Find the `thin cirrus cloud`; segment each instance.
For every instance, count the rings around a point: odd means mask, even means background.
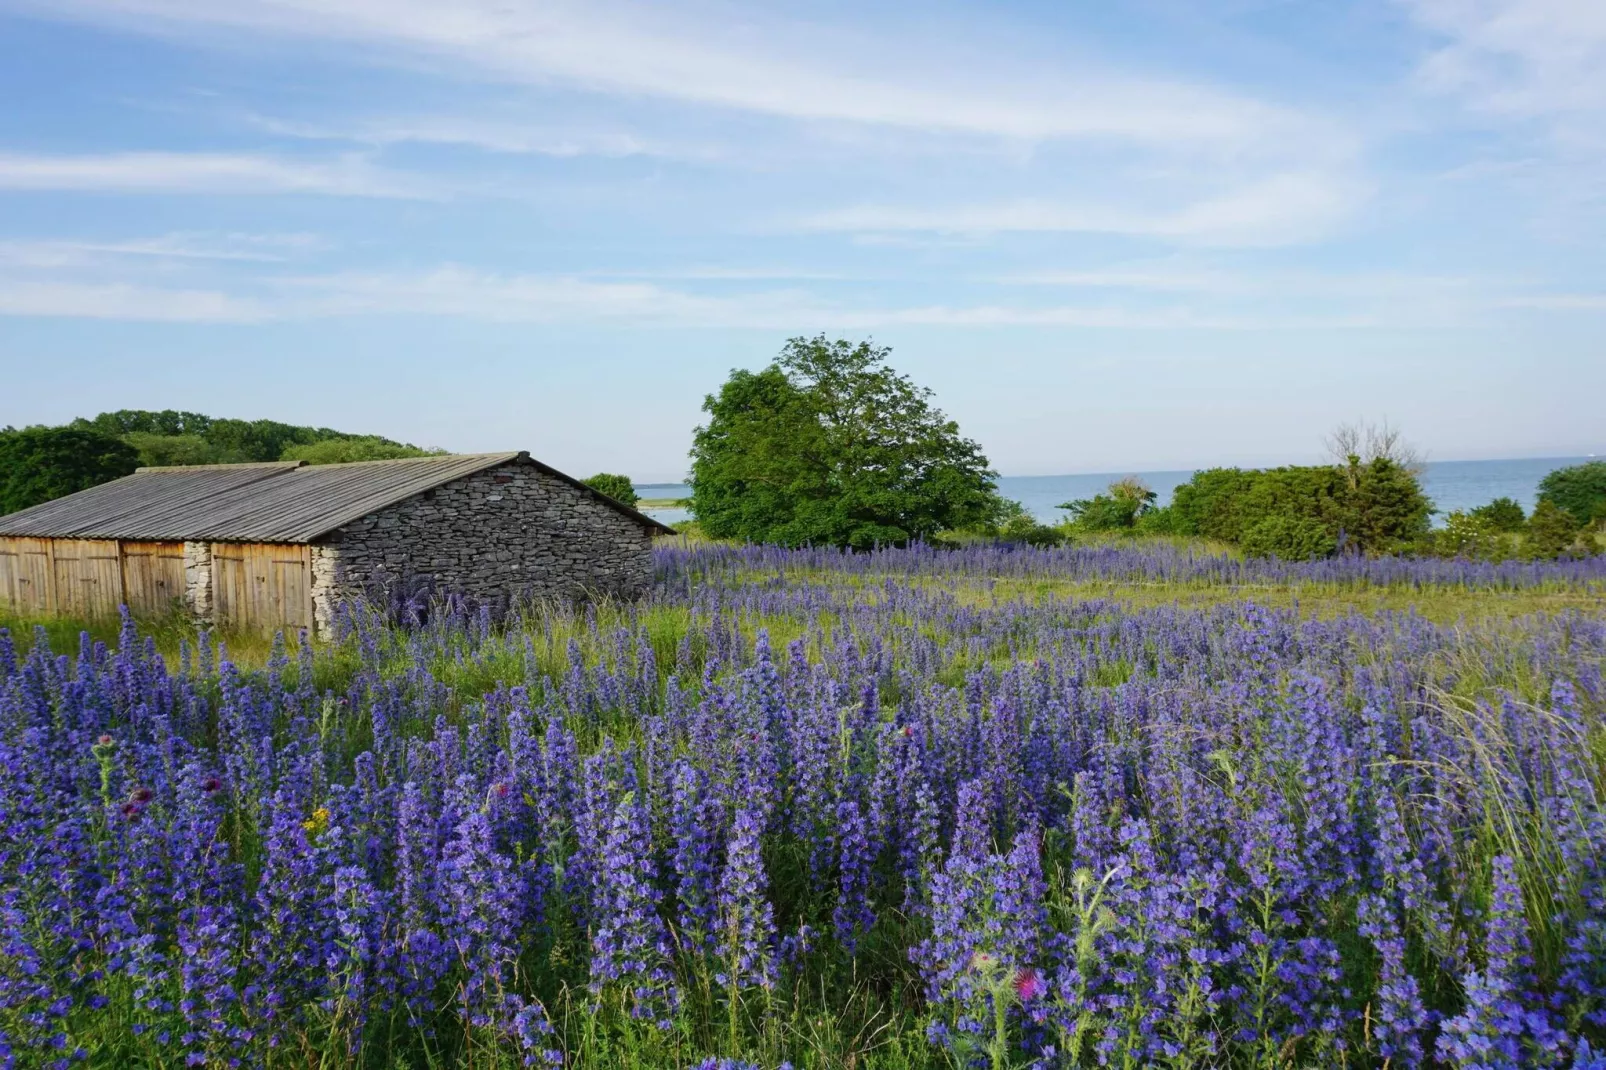
[[[0,264],[34,268],[71,268],[118,262],[128,258],[183,261],[226,261],[276,263],[323,248],[324,242],[318,236],[304,233],[256,234],[238,233],[216,234],[175,232],[151,238],[119,241],[53,240],[0,241]]]
[[[622,130],[532,124],[445,115],[353,119],[343,122],[302,122],[251,113],[246,121],[266,133],[303,140],[358,143],[379,148],[410,144],[467,147],[494,153],[547,156],[562,159],[586,156],[625,158],[638,156],[707,159],[720,155],[709,148],[645,138]]]
[[[800,222],[802,229],[872,233],[908,231],[973,234],[1008,232],[1085,232],[1161,238],[1210,245],[1279,245],[1318,238],[1342,221],[1365,196],[1364,186],[1323,172],[1277,175],[1249,183],[1227,193],[1177,207],[1146,211],[1131,207],[1032,199],[998,203],[922,208],[870,205],[830,211],[807,217]]]
[[[751,8],[703,10],[698,18],[642,4],[466,0],[447,5],[421,0],[55,0],[47,7],[31,0],[12,0],[46,15],[112,23],[137,32],[191,34],[198,30],[226,30],[343,42],[428,59],[459,73],[536,86],[559,86],[629,98],[648,97],[796,120],[862,123],[933,132],[1027,139],[1102,138],[1138,142],[1166,151],[1207,145],[1240,154],[1251,147],[1325,152],[1344,138],[1331,124],[1292,109],[1204,85],[1092,71],[1068,79],[1056,71],[1023,71],[1007,57],[959,54],[937,60],[897,55],[895,32],[850,42]],[[822,55],[844,55],[839,63],[822,62]]]
[[[1457,94],[1482,111],[1523,116],[1582,116],[1606,111],[1606,6],[1594,0],[1405,0],[1405,6],[1422,25],[1443,39],[1420,67],[1423,83],[1436,90]]]
[[[269,318],[268,312],[255,301],[216,291],[154,287],[120,283],[100,284],[94,283],[11,280],[0,282],[0,316],[113,320],[135,322],[180,323],[257,323]]]
[[[0,283],[0,316],[226,324],[364,317],[417,316],[451,318],[492,323],[584,324],[789,330],[804,322],[854,330],[898,326],[996,327],[1001,326],[1235,330],[1319,326],[1336,328],[1366,325],[1365,317],[1345,313],[1313,320],[1204,313],[1185,307],[948,305],[867,307],[823,301],[810,293],[786,289],[714,296],[645,283],[598,281],[570,276],[498,274],[450,264],[425,273],[346,272],[256,280],[242,296],[219,291],[67,280]]]
[[[0,153],[0,190],[141,193],[173,192],[178,193],[255,194],[295,193],[351,197],[411,199],[439,197],[442,192],[422,180],[377,169],[359,158],[309,161],[250,154],[151,152],[69,155],[11,153]]]

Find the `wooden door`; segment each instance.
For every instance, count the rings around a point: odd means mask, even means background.
[[[182,607],[185,591],[183,542],[142,542],[126,541],[121,544],[123,584],[128,606],[135,613],[153,615],[168,613]]]
[[[240,628],[271,630],[291,630],[312,626],[310,548],[301,545],[214,543],[212,552],[214,595],[217,619],[220,624]]]
[[[0,538],[0,604],[21,615],[46,615],[53,608],[52,581],[53,577],[50,561],[50,545],[46,539],[20,538]]]
[[[64,616],[90,618],[115,616],[124,599],[118,542],[111,540],[58,539],[50,546],[55,584],[55,613]]]

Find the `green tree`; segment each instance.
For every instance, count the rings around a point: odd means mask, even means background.
[[[1550,501],[1568,513],[1581,526],[1606,519],[1606,461],[1596,460],[1555,470],[1546,475],[1539,485],[1539,496]]]
[[[608,473],[599,473],[583,481],[590,488],[626,505],[635,506],[639,498],[629,477],[624,475]]]
[[[137,451],[142,465],[152,467],[222,463],[217,450],[202,435],[191,433],[171,434],[143,431],[134,431],[120,435],[121,439]]]
[[[887,365],[888,348],[830,339],[790,339],[775,362],[757,373],[738,369],[703,405],[709,422],[696,430],[692,453],[692,509],[708,536],[792,545],[815,544],[862,548],[931,538],[944,529],[992,525],[1003,515],[995,478],[978,444],[960,435],[957,425],[932,404],[931,393]]]
[[[1088,532],[1134,530],[1142,516],[1151,510],[1157,494],[1136,476],[1128,476],[1109,484],[1105,493],[1096,495],[1092,498],[1069,501],[1056,507],[1069,511],[1074,526]]]
[[[0,513],[10,513],[133,473],[140,463],[136,450],[116,437],[92,430],[67,427],[35,427],[0,433]]]
[[[315,465],[412,458],[429,456],[440,453],[374,436],[356,436],[329,439],[287,447],[281,455],[282,460],[299,460]]]
[[[1580,525],[1572,514],[1547,498],[1540,498],[1529,521],[1523,543],[1523,556],[1535,559],[1547,559],[1556,558],[1573,547],[1576,541]]]
[[[1509,534],[1521,531],[1526,524],[1527,519],[1521,505],[1510,497],[1502,497],[1471,510],[1468,515],[1486,526],[1490,531]]]

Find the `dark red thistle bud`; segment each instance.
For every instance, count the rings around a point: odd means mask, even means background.
[[[133,801],[128,801],[123,804],[120,809],[121,814],[127,819],[132,820],[137,817],[142,811],[142,807],[137,803]]]
[[[153,792],[150,788],[141,787],[133,791],[130,797],[131,804],[141,806],[150,802],[153,797]]]
[[[905,738],[912,738],[913,732],[911,725],[906,725],[902,727],[902,732]]]
[[[101,734],[97,741],[98,745],[103,747],[112,745],[114,741],[112,736],[108,734]]]
[[[209,776],[202,780],[200,787],[203,792],[210,793],[217,791],[221,787],[221,783],[218,778]]]

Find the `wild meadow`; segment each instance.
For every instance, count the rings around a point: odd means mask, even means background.
[[[858,553],[709,546],[659,549],[655,591],[635,605],[524,605],[505,613],[444,598],[350,607],[329,640],[221,638],[163,622],[0,632],[0,1067],[947,1067],[1606,1067],[1606,559],[1530,563],[1345,558],[1301,564],[1236,559],[1163,543],[1122,547],[918,549]]]

